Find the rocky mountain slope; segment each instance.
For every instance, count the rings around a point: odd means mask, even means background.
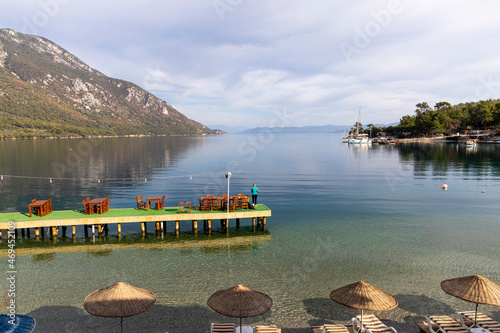
[[[161,135],[199,135],[216,134],[213,130],[185,116],[167,103],[134,84],[129,82],[108,77],[92,68],[64,49],[45,38],[19,33],[9,29],[0,29],[0,133],[1,137],[120,135],[148,134]]]

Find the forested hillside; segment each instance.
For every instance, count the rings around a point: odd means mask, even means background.
[[[91,68],[72,54],[48,40],[41,37],[18,33],[9,29],[0,29],[0,138],[14,137],[79,136],[102,135],[199,135],[214,134],[214,131],[199,123],[188,118],[167,103],[132,83],[108,77],[96,70]]]

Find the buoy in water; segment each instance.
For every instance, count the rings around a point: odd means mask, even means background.
[[[482,190],[482,193],[485,193],[485,190]]]
[[[443,184],[442,187],[443,190],[446,191],[448,187],[447,184]]]

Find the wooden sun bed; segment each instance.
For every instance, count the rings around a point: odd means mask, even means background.
[[[311,328],[313,332],[314,333],[353,333],[351,328],[341,324],[325,324],[322,326],[312,326]]]
[[[431,333],[446,333],[450,332],[457,333],[469,333],[469,330],[465,328],[457,321],[446,315],[431,315],[426,317],[427,325]]]
[[[478,312],[477,315],[477,325],[493,333],[500,333],[500,323],[482,313]],[[462,326],[470,328],[474,325],[475,315],[475,311],[465,311],[463,312],[458,312]]]

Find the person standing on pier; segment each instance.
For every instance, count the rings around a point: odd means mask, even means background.
[[[254,182],[252,189],[251,187],[252,199],[252,204],[257,205],[257,195],[259,191],[259,190],[255,183]]]

